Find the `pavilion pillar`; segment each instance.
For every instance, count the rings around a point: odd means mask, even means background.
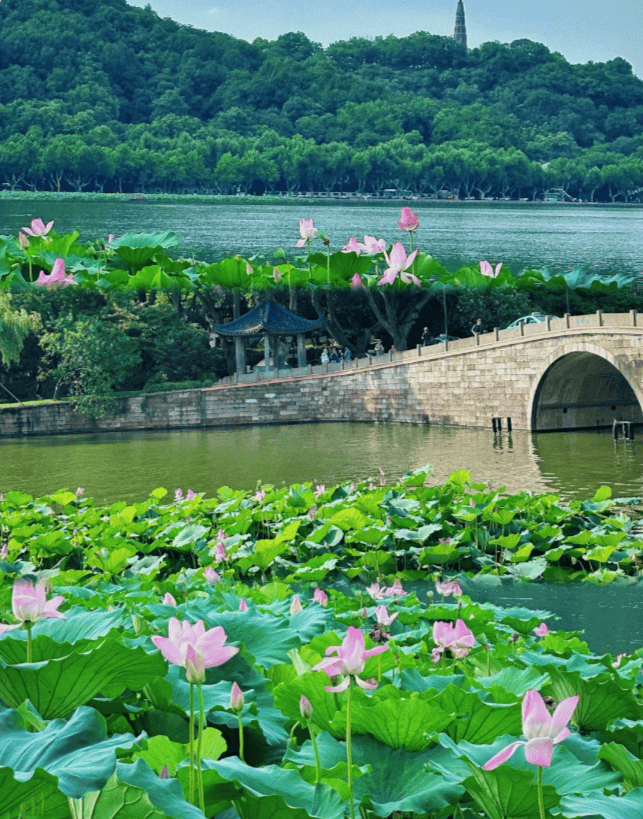
[[[306,356],[305,337],[303,333],[300,333],[296,335],[297,341],[297,348],[298,368],[306,368]]]
[[[246,349],[245,338],[236,335],[234,339],[235,343],[235,351],[236,371],[239,376],[246,373]]]
[[[270,369],[271,346],[270,341],[270,336],[267,334],[265,334],[264,339],[264,354],[265,368],[266,370]]]

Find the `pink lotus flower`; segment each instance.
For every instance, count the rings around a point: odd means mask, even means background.
[[[54,263],[51,273],[47,276],[42,269],[35,283],[39,286],[46,286],[46,287],[75,285],[76,283],[72,274],[66,274],[64,262],[63,258],[57,258]]]
[[[373,583],[368,587],[366,588],[366,592],[375,600],[382,600],[386,596],[386,590],[384,587],[380,587],[380,583]]]
[[[114,239],[114,234],[110,234],[112,233],[108,234],[107,241],[109,245]]]
[[[621,665],[621,660],[630,656],[629,654],[625,653],[621,653],[617,655],[616,660],[612,663],[612,667],[617,668]]]
[[[75,493],[77,498],[81,498],[85,491],[85,490],[83,487],[78,487]]]
[[[309,719],[312,715],[313,711],[313,707],[308,698],[302,695],[300,699],[300,703],[299,707],[301,716],[305,719]]]
[[[330,678],[340,675],[345,675],[344,679],[338,686],[326,686],[325,690],[331,693],[336,693],[346,690],[350,683],[350,676],[354,677],[358,685],[365,690],[371,690],[377,687],[377,681],[363,681],[357,676],[364,671],[365,659],[388,650],[388,646],[379,646],[365,651],[364,635],[360,629],[349,626],[346,636],[340,646],[329,646],[326,650],[327,655],[336,654],[336,657],[327,657],[313,667],[313,671],[324,670]]]
[[[174,597],[171,593],[167,592],[164,596],[163,601],[164,605],[166,605],[176,607],[177,605],[176,601]]]
[[[206,630],[201,619],[193,626],[186,621],[182,622],[173,617],[168,622],[168,637],[153,636],[151,640],[169,662],[186,668],[188,682],[199,684],[205,681],[205,669],[221,665],[239,652],[238,648],[224,645],[227,635],[221,626]]]
[[[550,631],[546,623],[542,622],[538,627],[534,629],[534,635],[541,637],[546,636]]]
[[[401,214],[400,221],[398,221],[398,227],[405,231],[413,231],[417,230],[419,223],[419,219],[418,215],[412,211],[410,207],[403,207],[401,210]]]
[[[243,709],[245,701],[244,694],[236,681],[232,683],[230,699],[230,706],[233,711],[239,712]]]
[[[447,622],[435,621],[433,628],[433,640],[436,646],[432,651],[433,662],[438,662],[441,655],[448,647],[456,658],[462,658],[466,656],[475,643],[475,637],[463,620],[458,619],[455,626]]]
[[[347,243],[342,249],[342,252],[354,252],[359,255],[364,247],[361,243],[358,242],[356,238],[352,236]]]
[[[181,488],[177,488],[175,491],[174,500],[176,502],[181,502],[184,498],[183,493]]]
[[[8,556],[8,544],[4,543],[0,549],[0,559],[5,560]]]
[[[34,218],[31,223],[31,228],[23,227],[22,230],[27,234],[34,237],[44,237],[48,233],[49,233],[54,224],[53,220],[46,224],[39,218]]]
[[[238,609],[239,611],[244,612],[248,610],[248,606],[244,598],[241,598]]]
[[[0,635],[1,635],[6,632],[12,630],[19,628],[19,624],[6,624],[0,623]]]
[[[300,239],[295,245],[300,248],[305,246],[308,241],[313,239],[318,234],[318,229],[314,228],[312,219],[309,220],[301,218],[299,223]]]
[[[15,581],[12,592],[12,610],[15,618],[21,622],[33,622],[43,619],[49,618],[66,619],[64,614],[57,610],[65,598],[59,595],[48,601],[46,599],[46,585],[44,581],[40,581],[34,586],[32,581],[21,578]]]
[[[18,237],[18,241],[19,245],[23,248],[27,248],[29,245],[29,240],[27,236],[19,230]]]
[[[393,284],[399,275],[402,282],[415,284],[416,286],[420,286],[420,280],[412,273],[405,272],[412,264],[418,252],[417,247],[408,257],[403,244],[399,242],[394,244],[389,255],[385,250],[384,255],[388,268],[384,271],[384,275],[377,283],[378,285]]]
[[[186,497],[187,501],[195,499],[197,497],[196,493],[193,490],[189,489],[187,491]]]
[[[273,279],[276,281],[281,281],[282,279],[282,275],[279,270],[275,267],[273,269]]]
[[[264,489],[259,489],[253,496],[253,500],[257,501],[260,504],[262,504],[265,498],[266,492]]]
[[[383,238],[376,240],[374,236],[366,235],[365,234],[363,248],[367,255],[374,255],[386,251],[386,242]]]
[[[359,273],[355,273],[352,277],[350,287],[353,289],[363,289],[364,285],[363,281]]]
[[[480,266],[480,271],[482,275],[493,278],[497,277],[503,265],[501,261],[496,267],[494,272],[494,270],[489,262],[485,260],[481,260],[479,264]]]
[[[446,580],[447,581],[436,581],[435,586],[437,592],[443,596],[448,596],[452,595],[457,596],[462,596],[463,592],[458,582]]]
[[[313,596],[313,600],[319,604],[323,607],[326,607],[328,604],[328,596],[321,588],[317,587],[314,592]]]
[[[375,608],[374,611],[376,618],[378,624],[382,626],[387,626],[391,624],[398,616],[398,611],[390,615],[389,614],[386,606],[382,605]]]
[[[518,741],[510,744],[493,757],[483,766],[485,770],[492,770],[507,761],[521,744],[525,746],[525,757],[528,763],[543,767],[550,767],[553,753],[553,746],[567,738],[571,733],[567,725],[579,701],[579,696],[572,696],[559,703],[553,715],[549,713],[542,697],[536,690],[527,690],[522,702],[522,715],[523,731],[526,741]]]
[[[298,595],[294,595],[291,602],[290,609],[290,614],[293,615],[298,613],[302,611],[303,609],[300,599]]]
[[[209,565],[204,572],[204,576],[207,581],[211,583],[221,581],[221,576]]]
[[[387,587],[384,591],[385,596],[405,596],[408,594],[403,588],[398,577],[396,579],[391,587]]]

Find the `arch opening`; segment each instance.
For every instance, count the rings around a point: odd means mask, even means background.
[[[614,420],[628,420],[638,424],[643,423],[643,412],[634,391],[622,373],[611,363],[599,355],[583,351],[576,351],[562,356],[551,364],[542,377],[535,394],[532,415],[532,430],[537,431],[548,431],[572,429],[592,429],[611,426]]]

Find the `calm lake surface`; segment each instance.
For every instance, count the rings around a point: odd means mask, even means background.
[[[125,201],[3,200],[0,195],[0,234],[14,234],[38,215],[46,221],[54,219],[56,231],[63,233],[79,230],[83,240],[132,231],[173,230],[182,240],[178,251],[209,262],[231,254],[271,254],[279,245],[295,257],[299,217],[309,218],[330,237],[332,250],[341,248],[352,234],[361,239],[364,233],[396,241],[403,237],[397,226],[400,204],[372,203],[319,204],[305,199],[282,205],[252,203],[211,204],[182,202]],[[437,204],[409,203],[421,215],[416,244],[451,269],[485,259],[495,262],[502,261],[516,274],[529,267],[547,267],[553,270],[565,270],[577,265],[588,271],[609,275],[617,273],[633,276],[643,272],[643,208],[623,208],[603,206],[567,206],[523,204]]]

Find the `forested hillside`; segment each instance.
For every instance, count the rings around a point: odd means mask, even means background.
[[[562,187],[571,197],[607,201],[639,201],[643,196],[643,84],[623,59],[574,66],[541,44],[522,39],[506,45],[494,41],[466,52],[450,38],[419,32],[405,38],[352,39],[323,48],[297,32],[250,44],[224,34],[199,31],[115,0],[1,0],[0,9],[0,183],[11,189],[202,192],[334,190],[376,194],[388,187],[423,195],[445,189],[460,197],[505,196],[537,197],[550,187]]]

